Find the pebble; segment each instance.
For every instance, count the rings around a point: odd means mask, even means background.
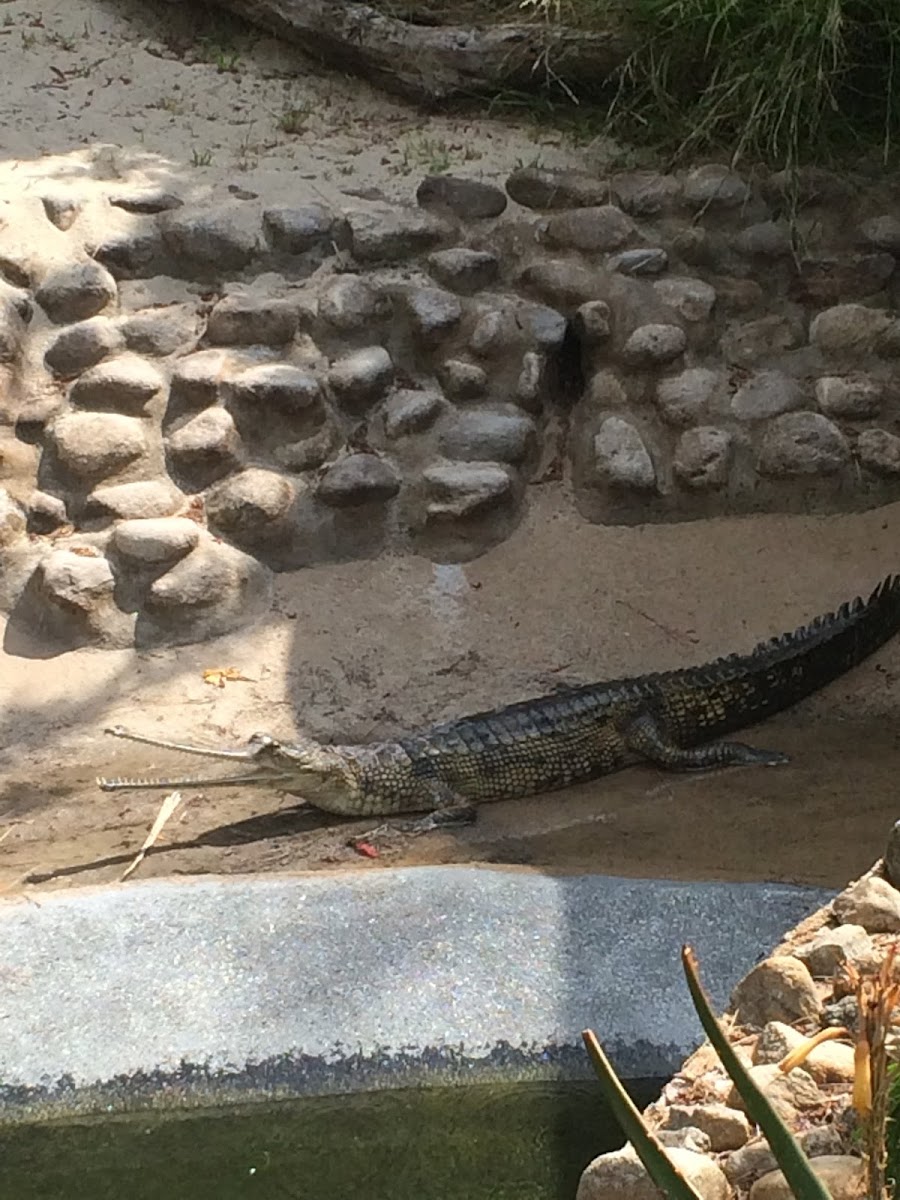
[[[328,468],[318,485],[316,493],[318,499],[332,507],[342,508],[374,503],[383,503],[393,498],[400,490],[401,480],[393,466],[383,458],[369,453],[358,453],[346,456]]]
[[[507,197],[503,190],[492,184],[451,175],[431,175],[424,178],[417,188],[416,196],[418,204],[424,208],[433,208],[439,211],[448,210],[461,220],[481,220],[500,216],[507,207]]]
[[[529,417],[510,411],[479,408],[460,413],[442,431],[438,440],[439,449],[448,458],[463,462],[474,461],[496,462],[519,464],[536,445],[536,431],[534,423]]]
[[[118,553],[141,564],[157,564],[176,561],[195,548],[198,543],[200,531],[197,523],[185,517],[166,517],[122,521],[114,528],[111,544]]]
[[[390,354],[384,347],[375,345],[361,349],[336,360],[327,373],[326,383],[336,402],[342,406],[354,412],[366,411],[383,398],[393,383],[394,367]]]
[[[807,967],[792,956],[782,955],[768,958],[751,970],[736,987],[731,998],[731,1005],[739,1022],[748,1026],[763,1027],[771,1021],[783,1020],[790,1023],[802,1019],[817,1019],[820,1014],[820,1003],[815,985]]]
[[[110,475],[143,455],[148,447],[146,432],[143,424],[139,419],[117,413],[69,412],[62,414],[53,421],[51,435],[60,463],[75,475],[86,478]]]
[[[765,432],[758,460],[758,469],[761,474],[777,478],[832,474],[839,471],[850,462],[850,450],[845,437],[836,425],[821,414],[810,412],[791,412],[775,418]]]
[[[650,491],[656,489],[656,471],[650,454],[639,432],[633,425],[619,417],[609,417],[602,424],[593,442],[595,466],[599,479],[613,486],[642,491]]]
[[[35,298],[50,320],[57,324],[64,324],[83,320],[97,315],[115,299],[117,291],[115,281],[110,273],[99,263],[93,260],[59,266],[47,273],[37,290]]]
[[[124,410],[131,414],[141,413],[151,401],[163,391],[166,382],[164,377],[156,367],[140,356],[126,353],[104,361],[84,371],[71,387],[69,397],[71,402],[81,408],[92,409]]]
[[[426,264],[431,275],[441,284],[462,295],[470,295],[495,283],[500,275],[499,259],[496,253],[486,250],[477,250],[464,247],[455,247],[435,252],[428,256]]]

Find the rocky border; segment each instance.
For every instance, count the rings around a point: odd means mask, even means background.
[[[826,1027],[843,1026],[855,1032],[858,1004],[840,968],[852,963],[861,971],[877,970],[900,931],[900,872],[900,821],[892,831],[884,859],[830,902],[792,930],[770,956],[757,964],[734,989],[725,1019],[733,1046],[758,1085],[794,1133],[834,1200],[856,1200],[863,1185],[863,1167],[854,1138],[857,1125],[851,1102],[854,1076],[854,1047],[847,1041],[826,1041],[811,1051],[803,1066],[784,1074],[776,1064],[806,1039]],[[705,1200],[791,1200],[793,1196],[765,1140],[746,1115],[742,1101],[708,1040],[689,1058],[643,1115],[678,1167]],[[582,1174],[576,1200],[654,1200],[659,1195],[631,1145],[595,1158]]]

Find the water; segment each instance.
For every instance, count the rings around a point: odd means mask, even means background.
[[[187,1113],[148,1114],[0,1129],[0,1195],[21,1200],[280,1200],[346,1200],[356,1193],[380,1200],[574,1200],[579,1174],[593,1156],[621,1145],[624,1139],[595,1084],[528,1083],[380,1092]],[[630,1085],[634,1099],[641,1107],[659,1094],[659,1081]]]

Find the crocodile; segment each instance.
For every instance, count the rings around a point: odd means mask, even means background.
[[[136,735],[118,726],[106,731],[114,736],[176,751],[250,764],[246,773],[209,778],[100,778],[97,783],[105,790],[282,782],[316,808],[335,815],[365,817],[421,812],[444,817],[430,824],[470,819],[478,804],[557,790],[611,773],[640,760],[675,770],[693,770],[747,764],[775,765],[788,761],[785,754],[718,738],[754,724],[790,706],[850,670],[888,641],[900,628],[900,575],[888,576],[865,601],[858,598],[794,631],[759,643],[749,654],[732,654],[699,666],[570,688],[427,728],[392,740],[360,745],[331,745],[304,738],[290,743],[257,733],[243,749],[216,749]]]

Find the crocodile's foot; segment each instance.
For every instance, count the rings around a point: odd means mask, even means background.
[[[351,844],[356,845],[362,843],[375,844],[379,842],[389,841],[397,837],[417,837],[439,829],[461,827],[473,824],[477,818],[477,805],[455,805],[430,812],[419,818],[386,822],[352,839]]]

